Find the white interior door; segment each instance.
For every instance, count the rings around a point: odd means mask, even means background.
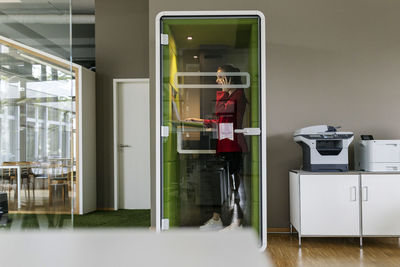
[[[148,79],[133,80],[121,81],[116,83],[117,111],[118,138],[116,144],[117,144],[118,164],[118,209],[150,209],[150,154],[149,103],[149,83]]]
[[[301,223],[302,235],[307,235],[356,236],[360,234],[359,209],[359,175],[302,175],[300,180],[301,194]]]
[[[389,236],[393,235],[400,236],[400,175],[396,174],[391,175],[389,174],[374,174],[372,175],[362,175],[362,206],[363,228],[363,235],[378,235]]]

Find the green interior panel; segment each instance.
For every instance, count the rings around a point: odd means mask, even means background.
[[[258,47],[259,43],[258,34],[258,24],[252,24],[250,42],[250,71],[252,83],[251,84],[251,127],[258,128],[260,127],[260,108],[259,103],[260,99],[259,80],[259,66]],[[253,136],[251,142],[251,155],[252,153],[251,161],[252,192],[251,196],[252,210],[251,222],[254,229],[259,230],[260,219],[259,214],[260,209],[259,205],[260,199],[260,168],[261,164],[260,159],[260,146],[259,137]]]
[[[170,226],[176,226],[179,219],[179,180],[178,165],[179,165],[176,142],[176,135],[170,134],[170,138],[164,139],[163,148],[163,201],[164,203],[163,216],[170,219]],[[171,133],[175,132],[176,132],[176,125],[172,123],[172,100],[179,104],[179,94],[173,85],[172,80],[177,70],[176,55],[176,47],[172,33],[170,35],[169,46],[164,46],[163,51],[163,98],[163,120],[164,126],[168,126],[171,130]],[[169,26],[165,24],[163,29],[164,33],[170,33]],[[176,94],[177,98],[174,97]]]
[[[168,35],[168,45],[162,45],[162,125],[170,128],[169,138],[163,138],[162,154],[163,218],[168,218],[170,227],[196,227],[201,225],[216,205],[222,206],[220,214],[235,213],[228,208],[224,209],[224,203],[228,203],[231,195],[222,189],[232,187],[225,161],[215,152],[215,129],[198,123],[184,121],[188,117],[196,117],[206,119],[215,119],[214,107],[217,88],[211,89],[197,88],[189,89],[184,87],[178,88],[177,84],[216,84],[215,77],[202,77],[201,73],[216,72],[218,65],[231,64],[241,71],[250,74],[250,87],[243,89],[247,101],[243,118],[243,128],[260,128],[260,74],[259,19],[255,17],[229,18],[162,18],[162,32]],[[241,193],[246,195],[237,202],[242,206],[244,214],[242,221],[243,226],[253,227],[256,231],[260,231],[260,185],[261,177],[260,136],[246,136],[245,139],[248,149],[242,151]],[[200,73],[198,77],[182,77],[175,82],[175,75],[177,73]],[[223,223],[226,218],[221,215]]]

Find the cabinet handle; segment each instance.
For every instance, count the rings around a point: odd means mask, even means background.
[[[121,147],[119,148],[127,148],[132,147],[130,145],[122,144],[118,145]]]
[[[353,201],[357,201],[356,186],[354,186],[350,188],[350,200]]]
[[[363,201],[368,201],[368,188],[369,187],[365,186],[363,187],[362,188],[362,195]]]

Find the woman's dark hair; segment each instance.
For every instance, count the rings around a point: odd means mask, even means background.
[[[223,65],[217,68],[221,71],[224,72],[240,72],[240,69],[235,67],[232,65],[226,64],[228,65]],[[240,76],[235,76],[225,75],[228,81],[229,79],[231,84],[242,84],[242,81]],[[248,101],[245,95],[246,94],[243,94],[243,98],[245,103],[248,103]],[[236,89],[239,90],[244,90],[242,89]]]
[[[240,69],[233,66],[234,65],[226,64],[228,65],[223,65],[219,67],[218,66],[218,70],[222,71],[223,72],[240,72]],[[239,76],[235,76],[225,75],[228,81],[229,79],[232,85],[233,84],[241,84],[242,82],[241,77]]]

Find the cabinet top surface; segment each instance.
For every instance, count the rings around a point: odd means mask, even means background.
[[[313,172],[301,170],[290,170],[290,172],[297,173],[303,175],[353,175],[372,174],[393,174],[397,175],[400,174],[400,172],[377,172],[359,171],[355,171],[355,170],[344,172]]]

